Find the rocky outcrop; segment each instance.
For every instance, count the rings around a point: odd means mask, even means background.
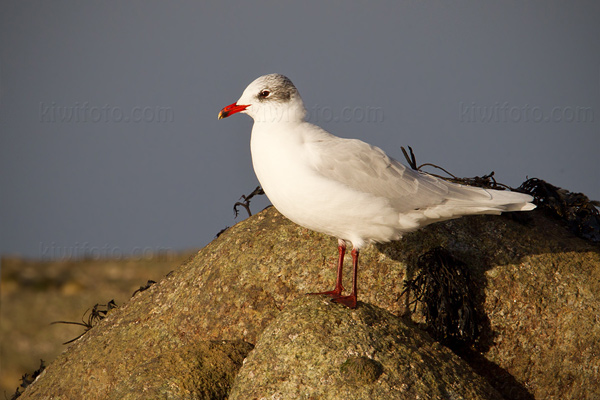
[[[291,399],[310,398],[327,400],[416,399],[425,396],[432,399],[503,399],[483,378],[479,376],[461,359],[449,350],[435,342],[426,334],[383,309],[364,303],[354,311],[333,303],[322,297],[305,296],[298,299],[286,307],[261,334],[254,350],[245,361],[234,383],[229,400],[262,399]]]
[[[232,379],[252,345],[257,344],[256,354],[279,319],[315,302],[317,315],[325,321],[336,318],[346,325],[353,314],[365,317],[372,312],[390,324],[388,332],[413,332],[383,312],[408,316],[416,323],[423,323],[419,308],[409,313],[406,294],[402,295],[404,280],[413,276],[416,257],[440,245],[468,266],[473,284],[479,289],[475,300],[484,315],[479,346],[460,355],[506,399],[551,398],[574,399],[599,398],[600,338],[600,249],[572,235],[558,223],[533,212],[525,224],[502,216],[469,217],[430,226],[391,244],[366,247],[361,254],[359,308],[355,311],[322,306],[318,299],[304,300],[304,293],[331,289],[335,277],[336,239],[298,227],[270,208],[232,227],[169,276],[115,310],[57,358],[23,394],[22,399],[52,398],[70,399],[93,398],[121,399],[172,398],[223,398],[232,384],[237,388],[244,375],[235,384]],[[403,371],[390,373],[394,351],[401,355],[400,342],[389,339],[390,355],[358,352],[353,360],[348,353],[331,353],[346,366],[336,366],[336,376],[374,386],[385,377],[413,382],[406,390],[414,390],[419,384]],[[424,356],[414,367],[434,372],[436,358]],[[455,372],[467,367],[440,348],[438,353],[448,357]],[[442,375],[432,372],[432,386],[444,388]],[[347,334],[346,349],[362,342]],[[293,370],[295,375],[309,374],[313,365]],[[310,313],[305,312],[303,325],[309,329]],[[427,351],[437,351],[434,344],[423,344]],[[257,377],[253,379],[268,381],[270,376]]]

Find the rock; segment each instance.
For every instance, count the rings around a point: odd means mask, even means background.
[[[111,398],[118,399],[138,398],[155,399],[222,399],[226,398],[233,380],[242,364],[243,360],[254,346],[242,341],[205,341],[193,346],[184,346],[150,359],[132,370],[130,374],[123,379],[123,384],[118,385]]]
[[[530,222],[524,224],[503,216],[476,216],[435,224],[406,236],[401,241],[365,248],[361,253],[361,268],[359,272],[359,301],[398,315],[408,315],[417,323],[424,322],[419,309],[410,314],[403,282],[416,274],[413,266],[419,254],[441,245],[469,267],[473,284],[478,290],[475,302],[486,317],[481,329],[481,338],[476,348],[464,352],[463,357],[505,397],[510,399],[555,398],[568,399],[599,398],[600,342],[600,249],[574,236],[558,223],[532,211]],[[169,353],[195,358],[205,350],[194,347],[206,341],[242,341],[255,344],[263,331],[292,302],[306,293],[332,289],[335,279],[336,239],[307,230],[292,223],[270,208],[230,228],[165,279],[133,297],[130,302],[110,312],[107,317],[59,356],[25,392],[21,398],[47,398],[60,395],[64,398],[148,398],[135,387],[158,387],[181,372],[175,368],[169,376]],[[196,373],[201,374],[202,369],[195,369],[194,376],[185,375],[186,387],[193,387]],[[351,283],[351,268],[347,268],[346,287]],[[156,376],[150,367],[163,371]]]
[[[360,302],[356,310],[351,310],[319,296],[306,296],[298,299],[286,307],[263,332],[257,341],[255,350],[250,353],[233,384],[229,400],[264,399],[320,399],[327,400],[416,399],[425,395],[430,399],[503,399],[482,377],[474,373],[467,363],[446,348],[433,341],[428,335],[409,325],[400,318],[380,308]]]

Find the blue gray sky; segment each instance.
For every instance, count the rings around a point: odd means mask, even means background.
[[[246,85],[260,75],[276,72],[288,75],[297,86],[310,113],[310,119],[338,136],[359,138],[383,148],[389,155],[402,160],[401,146],[412,146],[420,163],[433,162],[463,177],[495,172],[497,180],[516,187],[528,177],[537,177],[600,200],[600,3],[576,1],[494,2],[339,2],[221,1],[217,2],[107,1],[2,1],[0,9],[0,253],[47,259],[82,255],[115,256],[203,247],[225,226],[234,224],[233,203],[258,185],[251,166],[249,143],[252,120],[244,115],[217,121],[218,110],[238,99]],[[254,212],[269,204],[265,198],[252,203]]]

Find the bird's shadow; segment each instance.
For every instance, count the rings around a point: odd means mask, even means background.
[[[498,335],[493,329],[489,318],[485,311],[487,280],[486,272],[503,265],[518,262],[528,256],[535,255],[536,250],[518,242],[516,251],[504,246],[507,251],[498,256],[486,254],[478,247],[480,237],[471,240],[463,235],[487,235],[482,231],[472,230],[468,224],[485,226],[487,217],[469,217],[458,220],[432,225],[421,230],[407,235],[400,241],[376,245],[379,251],[406,265],[406,285],[402,300],[403,308],[399,313],[414,320],[421,320],[420,326],[434,338],[454,351],[506,398],[530,400],[535,398],[522,384],[503,367],[487,359],[484,355],[495,345]],[[500,223],[510,225],[512,229],[521,230],[525,236],[530,229],[537,230],[533,235],[547,234],[550,230],[548,224],[553,224],[544,215],[533,213],[510,213],[496,218],[501,218]],[[577,251],[577,246],[571,247],[568,243],[563,246],[557,246],[553,252],[562,252],[567,249]],[[566,242],[577,239],[565,229]],[[587,246],[579,246],[582,252]],[[488,236],[494,239],[494,234]]]

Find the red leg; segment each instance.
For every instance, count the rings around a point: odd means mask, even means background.
[[[353,284],[352,293],[348,296],[343,296],[335,297],[332,301],[342,304],[352,309],[356,308],[357,304],[357,276],[358,266],[359,250],[354,247],[351,253],[353,260]]]
[[[342,293],[344,289],[342,285],[342,279],[343,263],[346,249],[346,245],[344,241],[340,240],[338,245],[339,257],[338,262],[337,275],[335,289],[331,291],[322,292],[314,293],[307,293],[310,295],[326,295],[330,296],[334,298],[341,297]]]

